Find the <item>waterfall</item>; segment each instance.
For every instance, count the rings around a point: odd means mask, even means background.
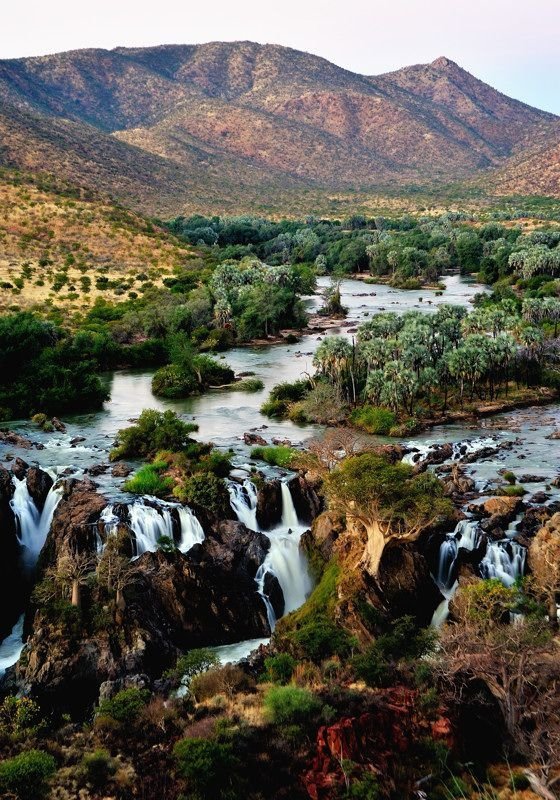
[[[129,508],[130,527],[134,534],[135,544],[135,558],[146,552],[156,552],[160,538],[164,536],[174,541],[173,521],[170,508],[164,506],[156,508],[145,504],[143,499]]]
[[[497,441],[495,437],[480,437],[474,439],[461,441],[452,443],[452,454],[446,461],[460,460],[462,458],[490,446],[495,446]],[[432,450],[436,449],[440,446],[436,444],[428,444],[411,441],[405,445],[412,450],[403,457],[402,462],[412,466],[425,460]]]
[[[307,561],[300,548],[300,539],[307,526],[299,521],[288,484],[282,480],[281,485],[282,509],[281,522],[276,529],[264,532],[270,542],[269,550],[255,577],[258,591],[264,601],[271,630],[273,630],[276,622],[276,616],[270,600],[265,593],[264,586],[267,573],[274,575],[277,579],[283,592],[286,614],[300,607],[306,600],[312,588],[312,584],[307,565]],[[230,481],[229,490],[232,507],[239,521],[251,530],[260,531],[256,518],[257,492],[255,485],[248,479],[241,484]]]
[[[182,553],[187,553],[194,545],[203,541],[205,537],[204,531],[199,521],[191,510],[187,507],[180,506],[178,512],[181,529],[181,536],[178,548]]]
[[[257,519],[257,490],[255,485],[251,480],[245,479],[242,484],[232,481],[228,482],[228,489],[232,508],[238,520],[251,530],[255,531],[259,530]]]
[[[0,680],[2,679],[7,669],[12,666],[18,661],[24,646],[23,639],[22,641],[25,614],[22,614],[9,635],[0,643]]]
[[[525,568],[526,554],[526,548],[519,544],[506,539],[495,542],[489,542],[486,553],[480,565],[481,576],[486,579],[497,578],[508,587],[513,585],[517,579],[523,576]]]
[[[471,552],[478,546],[480,539],[479,525],[476,521],[467,519],[459,521],[453,532],[447,534],[440,547],[436,583],[444,595],[451,590],[455,582],[455,568],[460,548]]]
[[[25,565],[29,568],[34,568],[49,531],[54,513],[63,493],[63,486],[54,484],[49,491],[42,512],[38,510],[28,490],[26,478],[19,479],[13,475],[14,493],[10,503],[17,521],[17,533],[19,541],[23,548],[23,558]]]

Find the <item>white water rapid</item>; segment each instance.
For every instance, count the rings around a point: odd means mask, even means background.
[[[26,478],[19,479],[13,475],[14,493],[10,504],[16,518],[18,539],[23,548],[22,558],[26,567],[30,569],[34,568],[49,531],[54,513],[63,493],[62,485],[53,484],[47,496],[42,511],[37,508],[28,490]]]
[[[0,680],[2,679],[7,669],[12,666],[18,661],[24,646],[23,640],[24,614],[22,614],[9,635],[4,639],[0,645]]]
[[[298,608],[304,603],[312,589],[312,583],[308,570],[307,561],[300,548],[300,539],[307,526],[299,521],[288,484],[281,481],[282,513],[281,522],[275,529],[262,531],[270,541],[270,548],[255,577],[257,588],[265,603],[270,627],[274,629],[276,622],[276,616],[271,603],[265,592],[265,579],[268,572],[278,579],[284,597],[284,613],[286,614]],[[239,520],[252,530],[260,531],[256,518],[257,490],[251,481],[247,480],[242,484],[230,483],[229,488],[232,506]]]

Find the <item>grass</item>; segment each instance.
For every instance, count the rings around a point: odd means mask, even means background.
[[[248,392],[252,393],[260,391],[264,389],[264,383],[261,379],[257,378],[247,378],[242,380],[235,383],[227,387],[232,391],[237,391]]]
[[[162,477],[161,472],[167,468],[167,463],[163,461],[158,461],[151,464],[144,465],[134,476],[125,482],[123,489],[128,492],[141,495],[150,495],[158,497],[163,497],[167,495],[171,492],[174,483],[171,477]]]
[[[254,447],[251,451],[251,457],[262,460],[271,465],[283,468],[290,468],[293,464],[299,452],[290,447],[282,445],[276,446],[260,446]]]

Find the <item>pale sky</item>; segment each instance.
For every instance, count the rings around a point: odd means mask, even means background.
[[[503,92],[538,107],[560,114],[560,0],[377,0],[198,0],[4,0],[0,18],[0,59],[36,55],[86,47],[143,46],[170,43],[246,40],[286,45],[320,55],[341,66],[365,74],[377,74],[411,64],[430,62],[443,54]]]

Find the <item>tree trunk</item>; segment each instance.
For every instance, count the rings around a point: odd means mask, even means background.
[[[375,522],[370,525],[366,526],[367,538],[366,546],[363,554],[361,563],[364,569],[373,577],[377,576],[386,541],[382,531],[378,523]]]
[[[71,601],[71,605],[79,608],[81,604],[80,587],[80,582],[76,579],[72,583],[72,590]]]
[[[124,613],[126,606],[126,604],[122,590],[123,589],[117,589],[116,596],[116,607],[115,620],[118,625],[122,625],[124,618]]]

